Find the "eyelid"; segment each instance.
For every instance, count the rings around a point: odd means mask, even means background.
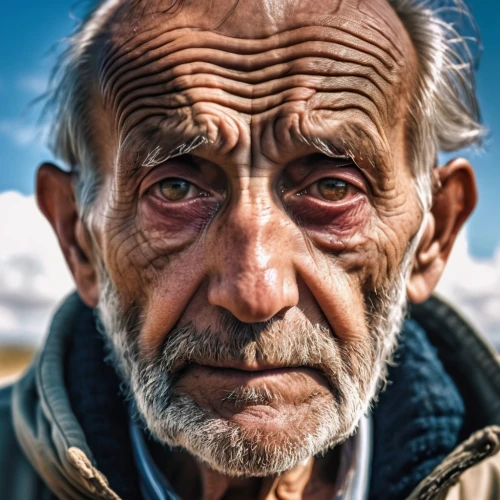
[[[143,196],[146,192],[163,181],[170,179],[178,179],[187,182],[201,191],[208,192],[210,191],[200,187],[198,181],[194,176],[184,170],[180,173],[180,169],[172,168],[155,167],[152,171],[147,174],[142,180],[139,187],[139,197]]]
[[[150,186],[149,190],[153,192],[153,194],[162,200],[162,202],[170,204],[175,204],[195,199],[200,197],[207,193],[195,184],[191,182],[181,178],[177,177],[166,177],[155,183]],[[189,188],[187,193],[184,197],[177,200],[169,200],[161,194],[161,190],[160,186],[162,182],[169,181],[167,180],[172,180],[181,181],[185,182],[189,184]],[[190,194],[191,191],[195,191]]]
[[[302,191],[324,179],[337,179],[346,182],[366,194],[370,193],[364,176],[357,167],[344,168],[342,167],[336,167],[328,172],[324,171],[314,172],[306,178],[296,190],[296,194]]]

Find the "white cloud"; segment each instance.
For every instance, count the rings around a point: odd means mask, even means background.
[[[50,226],[37,208],[33,196],[27,197],[15,192],[0,193],[0,232],[2,239],[0,246],[0,342],[27,342],[38,343],[45,333],[51,317],[58,303],[74,286],[57,241]],[[466,233],[462,232],[459,236],[446,271],[438,287],[438,291],[451,302],[483,332],[500,347],[500,247],[492,259],[481,260],[470,256]]]
[[[26,197],[16,192],[5,192],[0,194],[0,233],[2,237],[0,248],[0,341],[11,343],[38,343],[44,335],[51,317],[59,300],[74,287],[55,236],[50,226],[38,209],[33,196]]]
[[[458,238],[443,276],[437,288],[438,292],[452,303],[456,305],[458,310],[476,326],[480,332],[486,335],[500,348],[500,246],[491,259],[479,259],[471,256],[469,246],[467,241],[466,232],[462,232]]]

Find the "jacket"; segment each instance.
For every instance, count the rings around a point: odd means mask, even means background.
[[[67,356],[73,333],[81,322],[81,316],[89,311],[76,294],[67,299],[54,317],[46,342],[27,371],[15,384],[0,390],[0,498],[8,500],[89,499],[93,498],[114,499],[122,498],[111,488],[105,475],[99,469],[88,439],[75,415],[66,387],[64,360]],[[463,318],[441,299],[433,297],[423,304],[412,308],[411,316],[425,331],[445,370],[458,389],[468,409],[465,438],[408,494],[410,499],[482,500],[500,499],[500,366],[494,350]]]

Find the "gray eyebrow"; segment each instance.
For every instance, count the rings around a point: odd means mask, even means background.
[[[361,127],[345,126],[333,136],[322,137],[317,135],[306,136],[301,134],[300,140],[313,147],[321,153],[328,157],[341,160],[345,159],[359,166],[356,160],[366,159],[375,169],[381,160],[381,151],[378,151],[368,134]],[[197,148],[210,142],[204,134],[199,134],[175,146],[169,145],[163,146],[169,140],[144,140],[143,145],[149,143],[150,147],[146,149],[142,162],[138,161],[136,169],[142,167],[151,168],[163,163],[168,160],[191,152]]]
[[[313,147],[326,156],[336,159],[348,159],[357,165],[357,159],[361,160],[366,159],[373,167],[378,169],[378,165],[383,164],[383,153],[389,152],[377,150],[377,148],[369,136],[359,126],[352,129],[348,126],[342,130],[335,137],[323,137],[315,136],[303,137],[302,140]]]
[[[161,146],[158,145],[152,149],[147,153],[146,157],[142,163],[141,167],[154,167],[170,159],[178,156],[187,154],[202,145],[208,143],[208,139],[202,135],[198,135],[188,141],[183,143],[164,153]]]
[[[340,148],[334,145],[323,139],[315,137],[307,142],[318,150],[318,151],[331,158],[338,159],[345,159],[350,161],[354,161],[355,156],[353,152],[344,148]]]

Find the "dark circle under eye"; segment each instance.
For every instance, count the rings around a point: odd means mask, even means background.
[[[181,179],[165,179],[159,183],[159,187],[160,191],[164,198],[170,201],[177,201],[182,199],[188,194],[191,184],[188,182]]]
[[[318,181],[318,190],[323,198],[329,201],[339,201],[345,198],[347,194],[348,190],[348,183],[342,180],[333,178],[326,178]]]

